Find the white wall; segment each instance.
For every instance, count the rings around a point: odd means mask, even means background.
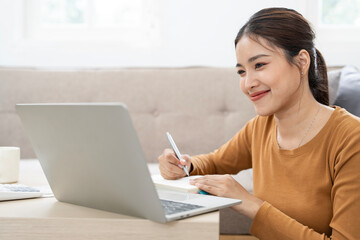
[[[263,0],[250,1],[236,0],[159,0],[160,36],[155,45],[138,47],[125,46],[116,41],[98,42],[83,41],[75,43],[63,41],[37,41],[26,39],[23,32],[23,14],[21,7],[25,0],[0,0],[0,66],[24,66],[47,67],[171,67],[194,66],[223,66],[230,67],[235,66],[234,39],[238,31],[251,15],[262,8],[278,6],[294,8],[306,17],[313,18],[311,14],[311,5],[306,3],[315,1]],[[337,50],[331,53],[330,49],[322,49],[318,46],[325,56],[330,65],[344,65],[356,61],[360,63],[359,58],[360,54],[354,57],[345,56],[339,57]],[[356,46],[356,51],[360,52],[360,47]]]

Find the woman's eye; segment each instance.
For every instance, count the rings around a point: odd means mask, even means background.
[[[259,68],[265,65],[264,63],[257,63],[256,65],[255,63],[255,68]]]
[[[237,74],[238,73],[240,75],[244,74],[246,72],[243,70],[238,70]]]

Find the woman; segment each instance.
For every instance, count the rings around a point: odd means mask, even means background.
[[[282,8],[270,8],[256,12],[240,30],[235,40],[238,73],[240,77],[240,87],[243,92],[253,102],[258,116],[251,120],[230,140],[213,153],[190,157],[185,154],[179,162],[172,150],[166,149],[159,158],[161,175],[169,180],[186,176],[181,166],[186,165],[192,175],[201,174],[234,174],[243,169],[253,168],[254,195],[250,194],[236,181],[229,175],[208,175],[190,182],[203,190],[218,196],[242,199],[243,203],[232,208],[254,220],[250,232],[261,239],[360,239],[360,146],[360,119],[352,115],[340,107],[328,107],[329,102],[326,66],[323,57],[314,46],[314,34],[309,24],[303,16],[293,10]]]

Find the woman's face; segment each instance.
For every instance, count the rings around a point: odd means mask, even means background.
[[[300,84],[300,71],[297,66],[288,62],[284,53],[281,49],[271,46],[263,39],[259,38],[259,43],[244,35],[238,42],[236,46],[237,66],[238,73],[240,76],[240,86],[245,95],[254,103],[255,109],[259,115],[266,116],[285,111],[295,105],[299,101],[304,84]]]

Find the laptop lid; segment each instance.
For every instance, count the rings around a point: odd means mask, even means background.
[[[218,203],[222,198],[203,196],[207,200],[203,203],[199,200],[200,196],[172,194],[166,191],[158,193],[168,200],[184,200],[190,204],[193,198],[196,203],[209,206],[196,210],[178,214],[174,214],[166,216],[151,178],[143,152],[125,104],[119,103],[52,103],[50,104],[17,104],[16,108],[56,199],[60,201],[85,206],[132,216],[145,218],[160,222],[164,222],[194,215],[232,205],[238,204],[240,200],[224,199]]]

